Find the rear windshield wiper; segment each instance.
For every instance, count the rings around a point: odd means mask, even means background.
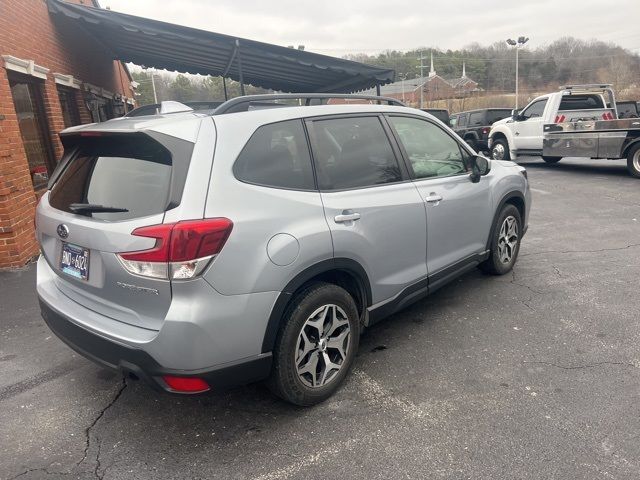
[[[129,212],[129,210],[125,208],[105,206],[96,204],[84,203],[73,203],[69,205],[69,209],[73,212],[79,214],[102,213],[122,213]]]

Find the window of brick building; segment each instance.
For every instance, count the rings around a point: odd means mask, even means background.
[[[96,97],[96,109],[92,111],[93,122],[103,122],[110,119],[114,117],[113,101],[110,99],[102,97]]]
[[[52,147],[48,134],[49,130],[44,109],[42,91],[43,83],[37,79],[26,76],[9,74],[9,82],[20,131],[28,162],[33,184],[36,190],[46,186],[49,175],[52,171],[54,165]]]
[[[58,94],[63,116],[64,123],[66,128],[81,124],[76,95],[76,91],[74,89],[58,86]]]

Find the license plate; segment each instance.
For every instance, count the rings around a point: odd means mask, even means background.
[[[89,271],[89,250],[79,246],[67,243],[63,243],[61,256],[60,267],[63,272],[79,279],[86,280],[88,279]]]

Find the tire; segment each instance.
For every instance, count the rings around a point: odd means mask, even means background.
[[[503,138],[499,138],[492,143],[491,152],[491,158],[495,160],[511,160],[510,154],[509,147],[507,140]]]
[[[543,156],[542,158],[546,163],[550,164],[554,164],[559,162],[563,157],[561,157]]]
[[[637,144],[629,150],[627,157],[627,168],[630,175],[636,178],[640,178],[640,144]]]
[[[488,274],[499,275],[503,275],[511,271],[516,262],[519,251],[522,234],[522,219],[519,211],[513,204],[506,204],[500,212],[491,238],[491,244],[489,258],[480,265],[481,270]],[[504,245],[503,238],[509,232],[509,228],[514,224],[508,221],[510,218],[515,224],[515,230],[511,231],[515,233],[515,239],[511,235],[510,245],[506,245],[507,250],[500,245]],[[505,262],[507,254],[510,254],[508,260]]]
[[[267,384],[274,394],[291,403],[302,406],[311,406],[326,400],[337,390],[350,370],[358,348],[360,333],[360,321],[354,300],[348,292],[339,286],[327,283],[315,283],[306,288],[295,297],[285,312],[281,328],[276,339],[273,355],[273,369]],[[321,318],[326,318],[323,324]]]

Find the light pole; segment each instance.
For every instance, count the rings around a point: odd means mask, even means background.
[[[152,89],[154,98],[154,103],[157,104],[158,102],[156,89],[154,77],[155,71],[152,71],[151,76]]]
[[[523,47],[525,43],[527,43],[529,39],[528,37],[520,36],[517,41],[510,38],[506,40],[506,43],[511,46],[514,46],[516,51],[516,69],[515,92],[515,109],[518,110],[518,97],[519,75],[519,49]]]
[[[400,74],[401,81],[402,95],[402,100],[404,104],[405,102],[405,88],[404,83],[406,75],[407,74]]]

